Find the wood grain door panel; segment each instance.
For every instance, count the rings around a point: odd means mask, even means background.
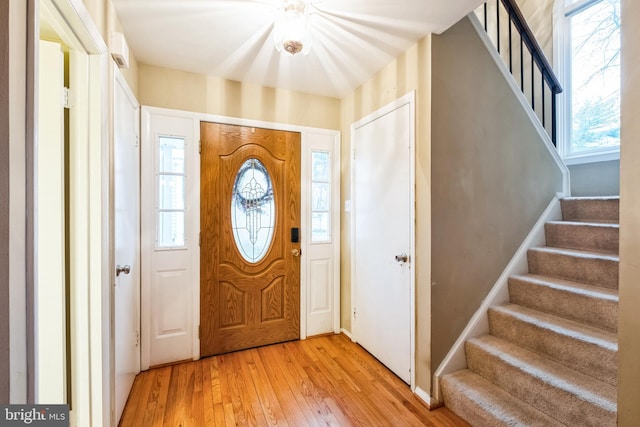
[[[299,338],[300,289],[300,258],[292,254],[292,249],[299,249],[299,243],[290,242],[290,229],[300,225],[300,134],[296,133],[213,123],[201,123],[202,154],[201,158],[201,355],[205,356],[265,345]],[[272,181],[275,218],[272,240],[263,258],[254,263],[246,260],[236,245],[232,228],[231,207],[234,183],[240,167],[249,159],[257,159],[264,165]]]

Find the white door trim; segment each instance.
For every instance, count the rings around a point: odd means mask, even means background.
[[[112,209],[109,196],[111,187],[108,108],[109,95],[108,73],[107,48],[98,30],[81,0],[37,0],[36,11],[41,7],[48,13],[55,31],[61,39],[78,57],[77,75],[70,82],[76,89],[74,101],[75,115],[83,119],[73,120],[70,140],[69,181],[71,228],[70,232],[71,250],[69,265],[69,275],[71,279],[71,344],[72,360],[71,371],[73,409],[70,415],[70,425],[111,425],[110,372],[111,349],[109,337],[111,265],[112,249],[110,245]],[[40,16],[36,16],[36,27],[39,27]]]
[[[333,271],[333,302],[334,306],[333,321],[333,333],[340,333],[340,243],[340,180],[335,178],[340,172],[340,131],[288,124],[200,113],[146,106],[142,106],[142,145],[148,144],[150,116],[155,114],[194,120],[195,137],[200,140],[200,121],[211,122],[224,124],[263,128],[301,133],[301,155],[310,154],[309,137],[314,134],[332,137],[334,144],[334,174],[335,190],[333,196],[332,214],[335,219],[332,230],[335,246],[333,257],[335,267]],[[142,370],[148,369],[150,345],[145,331],[150,331],[149,316],[149,275],[145,273],[142,283],[141,297],[142,313],[141,321],[142,339],[141,344]],[[193,262],[193,329],[194,333],[193,360],[200,358],[198,328],[200,321],[200,278],[199,274],[200,266],[199,251]],[[306,262],[301,266],[300,291],[300,337],[304,340],[307,336],[308,285]],[[150,265],[148,240],[150,220],[142,223],[142,268],[147,271]],[[306,219],[310,214],[310,195],[304,184],[301,188],[301,226],[305,227]],[[200,230],[199,214],[189,220],[195,230]],[[143,216],[148,214],[149,201],[145,202],[143,193],[141,212]],[[308,239],[302,239],[301,246],[303,257],[308,253]],[[196,210],[200,211],[199,190],[199,174],[196,194],[198,195]],[[142,181],[148,179],[143,172]]]
[[[61,95],[64,85],[64,63],[63,46],[58,42],[39,40],[39,58],[40,62],[38,88],[39,109],[38,114],[39,143],[35,151],[36,188],[35,193],[35,238],[37,250],[34,257],[35,273],[35,310],[37,314],[35,326],[35,346],[36,377],[35,398],[37,402],[65,403],[67,395],[67,354],[66,342],[71,339],[66,333],[66,325],[65,278],[66,274],[65,239],[66,228],[65,199],[67,191],[65,187],[65,171],[69,166],[65,164],[64,107],[61,101]]]
[[[359,120],[351,125],[351,132],[350,151],[353,159],[353,154],[356,143],[355,138],[356,130],[401,107],[408,104],[410,108],[410,179],[411,185],[410,190],[410,204],[413,208],[410,213],[410,225],[411,229],[410,248],[411,263],[410,276],[410,366],[411,371],[410,380],[411,391],[415,391],[416,360],[415,329],[416,308],[415,299],[415,287],[416,279],[415,274],[417,262],[416,256],[415,227],[416,222],[415,211],[416,200],[415,191],[415,141],[416,137],[415,126],[415,91],[412,91]],[[351,338],[354,342],[358,342],[358,334],[357,319],[354,315],[357,301],[357,290],[355,272],[355,257],[352,252],[351,257],[351,309],[352,323]],[[350,213],[351,233],[351,241],[354,242],[356,237],[354,224],[356,220],[356,211],[352,208]],[[350,186],[352,199],[355,199],[355,168],[351,168]]]

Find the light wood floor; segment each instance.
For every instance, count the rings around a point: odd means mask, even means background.
[[[300,427],[325,425],[340,426],[469,426],[445,408],[429,411],[404,383],[368,353],[343,335],[334,335],[258,348],[155,369],[141,373],[136,379],[122,417],[120,426],[195,426],[228,426],[243,425]]]

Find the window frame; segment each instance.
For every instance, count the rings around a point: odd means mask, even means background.
[[[310,149],[310,160],[312,170],[314,165],[313,156],[315,153],[326,154],[329,167],[326,180],[318,180],[314,179],[313,170],[311,171],[310,178],[310,195],[309,214],[310,236],[310,244],[329,244],[333,243],[333,196],[334,189],[333,186],[333,175],[331,172],[331,167],[333,163],[333,155],[332,151],[325,149]],[[313,209],[313,188],[314,184],[326,184],[329,188],[327,196],[327,206],[326,210],[317,210]],[[315,239],[313,235],[313,217],[314,213],[322,213],[327,215],[327,239]]]
[[[154,214],[155,229],[154,250],[161,251],[184,250],[188,249],[188,241],[187,194],[187,187],[188,171],[187,156],[188,144],[187,137],[180,135],[174,135],[159,133],[155,135],[155,152],[154,167],[155,171],[154,196],[154,202],[155,210]],[[182,140],[184,145],[183,149],[184,155],[184,173],[174,172],[165,172],[160,170],[160,159],[161,153],[160,146],[162,138]],[[179,213],[183,213],[183,226],[184,240],[182,245],[173,245],[165,246],[160,244],[160,235],[159,231],[160,223],[160,215],[163,213]],[[184,178],[183,183],[184,187],[183,192],[183,209],[169,209],[160,207],[160,196],[161,176],[181,176]]]
[[[558,135],[557,146],[560,155],[567,165],[602,162],[606,161],[619,160],[620,156],[620,146],[594,149],[577,153],[571,153],[570,149],[571,139],[571,84],[571,30],[570,21],[571,17],[603,1],[604,0],[577,0],[567,4],[569,0],[555,0],[554,9],[554,64],[559,77],[563,83],[564,91],[557,96],[558,107],[557,112]]]

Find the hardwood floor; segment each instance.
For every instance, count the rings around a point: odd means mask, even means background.
[[[142,373],[136,378],[119,426],[195,426],[225,426],[246,425],[269,426],[442,426],[455,427],[469,425],[445,408],[431,411],[414,395],[404,383],[362,348],[342,335],[333,335],[258,348],[150,370]]]

